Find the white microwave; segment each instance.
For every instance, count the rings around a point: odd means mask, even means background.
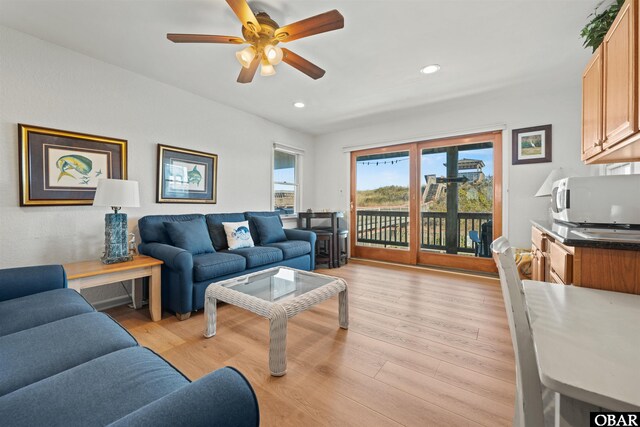
[[[554,220],[572,223],[605,224],[621,224],[640,225],[640,175],[595,176],[591,177],[571,177],[562,179],[553,183],[551,208]]]

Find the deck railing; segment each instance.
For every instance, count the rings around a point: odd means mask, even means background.
[[[422,236],[421,243],[421,247],[427,249],[433,249],[446,250],[446,212],[422,212],[421,216],[422,218],[421,230]],[[460,212],[457,216],[458,225],[457,228],[457,252],[461,252],[474,253],[474,247],[469,235],[469,231],[476,230],[480,235],[482,225],[492,219],[492,213],[464,213]]]
[[[404,247],[408,246],[409,211],[386,211],[358,210],[356,215],[357,243],[364,243],[378,244],[386,246],[395,246]]]
[[[358,210],[356,218],[357,242],[382,245],[386,247],[408,247],[409,219],[409,212],[401,210],[386,211],[376,210]],[[446,250],[446,212],[421,212],[421,248],[427,249]],[[492,219],[492,213],[458,213],[457,242],[457,252],[474,253],[473,243],[469,237],[469,231],[476,230],[480,234],[482,225]]]

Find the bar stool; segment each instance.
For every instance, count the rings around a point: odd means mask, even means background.
[[[345,228],[338,228],[336,235],[337,240],[338,239],[337,246],[335,242],[331,242],[333,247],[337,247],[337,251],[334,255],[333,262],[335,267],[340,267],[341,263],[348,264],[348,238],[349,230]],[[330,227],[322,226],[314,227],[311,230],[317,233],[319,231],[327,231],[333,234]]]
[[[339,265],[342,261],[345,265],[349,263],[348,262],[348,251],[349,243],[348,239],[349,231],[348,229],[339,229],[337,234],[338,242],[338,252],[337,257]]]
[[[331,231],[323,230],[312,230],[317,236],[315,252],[316,250],[316,264],[322,264],[326,263],[328,266],[328,268],[333,268],[334,256],[333,234]]]

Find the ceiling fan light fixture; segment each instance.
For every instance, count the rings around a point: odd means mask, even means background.
[[[344,28],[344,18],[338,10],[333,10],[313,16],[282,26],[276,22],[265,12],[254,13],[247,0],[225,0],[228,5],[242,24],[242,37],[223,35],[171,33],[166,34],[168,40],[174,43],[193,43],[244,44],[249,45],[236,53],[236,58],[242,67],[236,81],[241,84],[252,83],[260,64],[262,77],[276,74],[275,66],[282,62],[294,68],[315,80],[325,76],[324,70],[306,59],[285,48],[277,47],[280,42],[284,43]]]
[[[270,44],[264,47],[264,52],[265,56],[268,62],[272,65],[277,65],[282,61],[283,57],[283,53],[282,49],[276,46]]]
[[[274,66],[268,62],[267,61],[263,61],[261,65],[261,69],[260,72],[261,76],[271,76],[276,74],[276,71]]]
[[[237,52],[236,53],[236,57],[240,64],[245,68],[249,68],[252,62],[256,55],[256,50],[253,46],[249,46]]]

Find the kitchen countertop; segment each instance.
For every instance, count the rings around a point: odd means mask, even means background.
[[[550,236],[564,245],[576,247],[588,247],[606,249],[629,250],[640,251],[640,240],[636,242],[631,242],[609,241],[588,239],[577,234],[576,231],[585,230],[584,226],[561,223],[551,222],[547,220],[531,220],[532,224],[543,231]],[[591,227],[601,229],[606,227]]]

